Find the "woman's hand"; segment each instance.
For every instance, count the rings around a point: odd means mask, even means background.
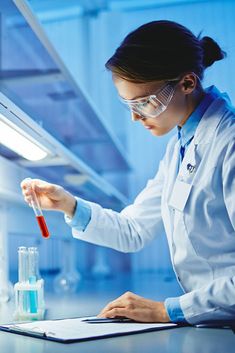
[[[33,189],[39,201],[40,205],[42,209],[52,210],[56,210],[61,211],[68,215],[71,219],[73,216],[76,204],[76,200],[73,195],[68,192],[62,187],[58,185],[49,183],[39,179],[31,179],[25,178],[21,183],[22,192],[25,200],[28,203],[30,203],[32,190]]]
[[[132,319],[136,321],[143,322],[170,322],[170,319],[167,313],[164,304],[165,303],[153,301],[139,296],[131,292],[127,292],[115,300],[109,303],[100,313],[98,317],[110,318],[119,317],[123,317]]]

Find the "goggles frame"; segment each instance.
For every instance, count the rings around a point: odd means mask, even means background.
[[[128,106],[131,111],[139,115],[143,119],[148,117],[151,118],[157,118],[161,113],[165,111],[169,104],[173,96],[175,90],[175,86],[177,82],[179,82],[181,78],[175,78],[177,79],[167,80],[166,83],[153,94],[136,99],[132,100],[125,99],[120,96],[120,100],[124,105]],[[149,111],[144,112],[144,108],[145,109],[150,102],[152,106],[152,113],[148,112]]]

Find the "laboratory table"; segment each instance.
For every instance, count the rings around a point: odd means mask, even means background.
[[[187,326],[186,327],[172,328],[167,330],[108,338],[83,342],[64,344],[0,331],[0,352],[3,353],[70,353],[74,352],[79,353],[89,353],[93,352],[112,353],[114,352],[127,353],[148,353],[152,352],[165,353],[229,353],[235,352],[235,334],[231,329],[225,328],[199,328]],[[168,295],[176,295],[181,293],[175,281],[159,277],[157,279],[155,274],[147,275],[135,276],[130,279],[125,278],[83,281],[83,285],[78,289],[77,293],[64,295],[55,295],[52,290],[47,290],[46,295],[47,311],[46,318],[51,319],[91,315],[96,315],[105,304],[127,290],[131,290],[134,292],[149,298],[154,298],[151,295],[155,289],[155,283],[161,288],[161,292],[156,300],[161,300]],[[9,303],[0,305],[0,322],[3,323],[11,322],[14,309],[14,304],[11,300]],[[160,286],[159,281],[163,281]]]

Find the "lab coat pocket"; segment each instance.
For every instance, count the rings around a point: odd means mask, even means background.
[[[183,212],[192,188],[192,184],[189,184],[185,182],[180,180],[176,180],[173,189],[169,202],[169,207],[170,205],[173,209],[177,209],[179,211]]]

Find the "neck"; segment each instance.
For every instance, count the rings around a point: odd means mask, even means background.
[[[186,122],[190,116],[196,108],[203,98],[204,98],[205,94],[204,90],[201,87],[197,89],[191,94],[186,96],[186,104],[187,106],[185,116],[181,121],[179,125],[178,126],[182,127]]]

